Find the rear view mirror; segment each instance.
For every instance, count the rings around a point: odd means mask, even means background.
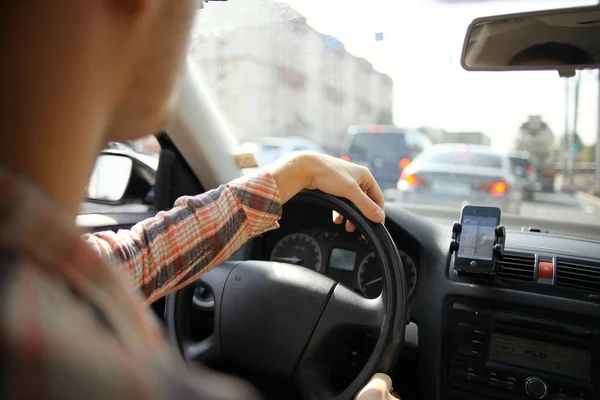
[[[463,48],[461,63],[464,69],[471,71],[558,70],[561,75],[572,76],[576,70],[600,67],[600,6],[590,6],[487,17],[475,19],[469,26]]]
[[[109,154],[98,155],[87,189],[86,197],[88,201],[109,204],[119,204],[124,197],[130,182],[133,168],[133,162],[131,158],[125,156]]]

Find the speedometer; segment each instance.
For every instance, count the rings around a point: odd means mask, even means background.
[[[276,243],[271,253],[270,260],[274,261],[300,265],[316,271],[321,271],[322,257],[321,250],[317,241],[307,234],[299,233],[294,233],[283,237]]]
[[[380,266],[377,263],[374,253],[369,253],[361,263],[359,266],[357,274],[358,276],[358,285],[359,289],[364,296],[370,298],[376,298],[381,294],[383,286],[383,279]],[[411,295],[416,285],[417,279],[417,269],[415,263],[407,254],[400,250],[398,250],[401,258],[405,273],[408,294],[407,297]]]

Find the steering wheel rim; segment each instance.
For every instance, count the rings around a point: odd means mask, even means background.
[[[257,314],[240,302],[240,297],[227,287],[238,285],[236,291],[267,290],[268,280],[275,274],[293,275],[293,282],[287,282],[288,287],[278,293],[283,296],[283,304],[287,296],[296,301],[298,294],[325,298],[317,319],[302,350],[294,364],[292,375],[298,389],[306,400],[332,398],[339,400],[351,399],[368,381],[375,372],[389,372],[397,360],[404,338],[407,314],[407,290],[402,262],[395,245],[384,225],[371,222],[348,200],[313,190],[300,192],[290,202],[300,202],[322,206],[338,211],[354,224],[367,240],[380,264],[383,277],[383,292],[377,299],[367,300],[350,290],[311,270],[293,265],[254,261],[239,262],[229,261],[198,278],[202,285],[213,291],[215,304],[214,330],[210,337],[200,342],[192,342],[186,332],[186,319],[190,305],[190,287],[167,296],[166,315],[168,332],[172,340],[179,345],[186,359],[204,361],[221,357],[236,358],[237,350],[244,351],[234,341],[244,340],[238,331],[252,331],[255,327],[243,324],[233,310],[260,318],[262,314]],[[342,392],[334,393],[324,380],[319,366],[324,361],[324,343],[331,338],[333,330],[337,328],[363,324],[370,326],[380,324],[378,338],[371,354],[360,372]],[[303,324],[303,313],[295,313],[294,320],[286,320],[293,325],[290,335],[295,336]],[[276,364],[283,359],[272,354],[272,359],[256,367],[264,369]],[[241,282],[252,286],[239,289]],[[306,302],[305,307],[319,307]],[[265,303],[262,308],[268,308],[272,304]],[[249,360],[236,359],[243,364]],[[308,286],[312,292],[303,292]],[[255,336],[260,342],[263,337]],[[283,364],[278,368],[285,370]]]

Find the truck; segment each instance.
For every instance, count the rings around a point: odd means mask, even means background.
[[[458,131],[460,132],[443,132],[441,143],[457,143],[478,145],[491,146],[491,138],[487,135],[482,132]]]
[[[532,164],[536,171],[538,181],[543,192],[553,192],[557,172],[554,167],[555,157],[555,139],[554,134],[548,125],[542,119],[540,115],[529,115],[527,121],[521,125],[517,133],[514,144],[514,151],[523,151],[529,153]]]

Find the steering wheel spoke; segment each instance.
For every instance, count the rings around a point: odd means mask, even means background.
[[[212,335],[205,339],[197,342],[188,341],[182,344],[182,350],[185,360],[204,363],[221,358],[222,354],[219,341],[218,336],[213,333]]]
[[[328,302],[317,328],[323,327],[324,329],[345,328],[371,329],[377,331],[381,330],[385,313],[382,295],[374,299],[369,299],[362,296],[344,286],[338,284],[335,288]]]
[[[339,344],[344,342],[353,331],[358,334],[363,333],[381,333],[385,316],[385,308],[382,295],[374,299],[368,299],[338,283],[334,289],[326,305],[303,356],[296,369],[295,380],[297,386],[306,399],[330,398],[335,395],[331,387],[324,384],[323,376],[326,376],[339,355]]]

